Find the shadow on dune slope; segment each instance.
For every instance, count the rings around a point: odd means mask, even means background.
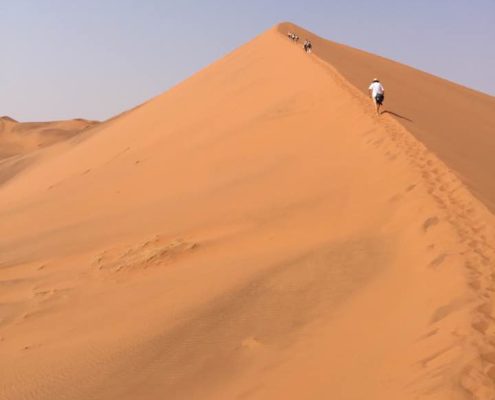
[[[313,43],[313,53],[324,61],[332,65],[352,84],[365,94],[371,80],[378,76],[384,84],[386,92],[385,110],[437,155],[466,183],[472,192],[493,212],[495,211],[495,134],[495,98],[391,60],[324,39],[291,23],[283,23],[278,26],[279,32],[285,35],[288,31],[296,31],[301,38],[309,38]]]

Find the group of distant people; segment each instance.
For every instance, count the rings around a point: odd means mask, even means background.
[[[306,39],[305,40],[303,46],[304,51],[307,53],[311,53],[312,51],[312,43],[310,40]],[[289,31],[287,35],[289,37],[288,38],[297,43],[298,42],[300,38],[299,37],[295,32]]]
[[[298,42],[299,38],[299,36],[294,32],[289,31],[288,34],[288,38],[295,42]]]
[[[380,108],[383,104],[385,91],[383,86],[378,78],[374,78],[368,89],[371,97],[375,105],[376,113],[380,115]],[[305,53],[312,53],[312,45],[311,40],[305,39],[303,46]],[[295,32],[289,31],[287,35],[289,39],[297,43],[300,38]]]

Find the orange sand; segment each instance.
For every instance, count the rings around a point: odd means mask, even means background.
[[[483,132],[493,131],[493,98],[377,57],[333,44],[314,40],[315,54],[308,55],[285,37],[288,24],[270,30],[173,89],[138,108],[85,132],[83,140],[72,140],[37,151],[31,165],[2,183],[0,190],[0,274],[0,398],[20,400],[157,399],[436,399],[494,399],[495,333],[492,308],[495,220],[489,209],[493,204],[493,184],[482,147],[493,145],[495,136],[485,137]],[[379,73],[387,90],[386,109],[414,120],[408,124],[390,114],[376,117],[370,100],[354,84],[370,79],[357,67],[344,70],[347,62],[358,65],[364,56]],[[425,88],[446,101],[418,106],[413,95],[400,94],[399,80],[409,82],[423,76]],[[452,101],[462,108],[471,131],[463,131],[449,115]],[[459,160],[463,141],[471,144],[477,157]],[[346,57],[328,54],[337,47]]]

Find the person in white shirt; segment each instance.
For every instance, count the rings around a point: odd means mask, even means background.
[[[375,78],[370,85],[368,89],[371,96],[375,104],[377,114],[381,113],[379,111],[384,99],[384,93],[385,91],[382,85],[379,80],[380,79]]]

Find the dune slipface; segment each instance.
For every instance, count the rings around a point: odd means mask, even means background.
[[[377,116],[351,75],[317,49],[325,44],[314,41],[315,53],[308,55],[285,37],[286,30],[300,28],[282,23],[162,95],[111,121],[102,124],[84,139],[39,150],[40,156],[32,164],[0,187],[0,247],[0,399],[327,399],[489,399],[494,397],[495,361],[493,310],[494,217],[489,210],[491,188],[476,171],[487,160],[474,159],[455,165],[438,150],[451,143],[435,130],[453,122],[425,117],[426,134],[435,135],[435,150],[413,130],[424,115],[404,98],[387,97],[386,107],[412,120],[405,124],[390,113]],[[459,90],[479,120],[491,126],[493,98],[430,77],[426,87],[438,94]],[[402,68],[388,61],[387,78],[399,80]],[[476,117],[469,115],[472,130],[479,132]],[[341,48],[345,52],[351,61],[355,50]],[[383,60],[367,54],[370,63]]]
[[[279,30],[283,35],[289,30],[297,30],[302,37],[310,39],[315,45],[314,51],[321,60],[331,64],[352,84],[365,94],[372,78],[377,76],[385,83],[387,95],[385,112],[392,116],[442,160],[493,213],[495,209],[495,147],[495,97],[478,92],[393,61],[323,39],[290,23],[279,24]]]

